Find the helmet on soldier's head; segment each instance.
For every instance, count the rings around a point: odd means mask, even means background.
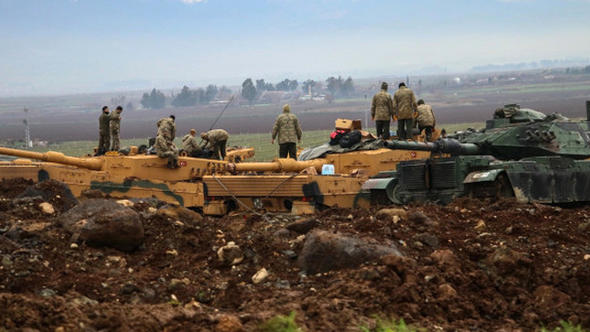
[[[194,129],[190,129],[190,134],[194,136],[196,134],[196,130]]]
[[[382,90],[387,90],[388,88],[388,83],[386,82],[382,82],[381,87]]]
[[[417,103],[417,105],[420,105],[425,104],[424,100],[423,99],[419,99]]]
[[[200,137],[203,139],[207,139],[208,136],[207,133],[203,132],[200,134]]]
[[[289,104],[285,104],[283,107],[283,112],[290,112],[290,106]]]

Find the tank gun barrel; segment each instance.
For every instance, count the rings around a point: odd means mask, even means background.
[[[62,153],[50,151],[44,153],[22,150],[3,147],[0,147],[0,154],[32,159],[75,166],[93,170],[102,170],[103,161],[98,158],[80,158],[67,156]]]
[[[448,153],[452,155],[465,155],[482,153],[480,149],[477,145],[470,143],[460,143],[459,141],[452,139],[441,139],[434,142],[397,141],[386,141],[385,146],[391,149],[393,149],[423,151],[429,151],[437,153]]]
[[[229,170],[233,172],[298,172],[310,167],[314,167],[317,171],[321,171],[323,165],[328,162],[324,159],[316,159],[304,161],[299,161],[289,158],[277,159],[271,162],[245,162],[232,164],[228,164]]]

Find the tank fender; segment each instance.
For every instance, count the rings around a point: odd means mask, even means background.
[[[384,178],[372,178],[363,183],[361,189],[365,191],[370,190],[386,190],[392,183],[393,182],[397,183],[398,180],[397,177],[388,177]]]
[[[471,183],[486,182],[490,182],[495,181],[499,174],[500,174],[506,171],[503,169],[491,169],[493,170],[478,171],[472,172],[467,175],[463,182],[465,184]]]

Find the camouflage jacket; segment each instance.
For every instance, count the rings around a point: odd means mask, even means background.
[[[393,101],[391,95],[384,90],[382,90],[373,96],[371,107],[371,115],[375,120],[380,121],[385,121],[390,120],[393,116]]]
[[[109,124],[111,132],[119,132],[120,128],[121,115],[118,112],[114,111],[116,112],[112,112],[109,118]]]
[[[175,122],[170,118],[161,118],[157,123],[158,131],[158,135],[162,135],[167,138],[171,140],[174,140],[176,132]]]
[[[222,141],[227,141],[229,137],[229,136],[228,132],[222,129],[214,129],[207,132],[207,138],[204,139],[208,142],[204,145],[206,146],[213,146],[218,143]]]
[[[418,125],[422,127],[431,126],[435,127],[435,118],[431,106],[427,104],[422,104],[417,107],[417,111],[418,115],[417,117]]]
[[[110,119],[110,115],[107,113],[102,112],[102,113],[99,118],[99,131],[101,135],[106,135],[107,137],[110,133],[110,124],[109,126]]]
[[[398,119],[412,119],[417,108],[416,99],[414,94],[412,90],[406,87],[402,86],[394,95],[393,101],[394,109],[394,115],[396,115]]]
[[[158,135],[154,144],[154,148],[157,154],[170,151],[177,151],[177,149],[173,142],[169,140],[165,137],[161,135]]]
[[[302,138],[302,131],[299,124],[297,116],[291,113],[287,110],[278,116],[273,127],[272,132],[272,139],[274,139],[278,136],[278,144],[290,143],[294,143]]]
[[[182,139],[183,149],[184,150],[189,154],[195,151],[199,151],[202,149],[201,148],[198,143],[196,138],[190,134],[186,134]]]

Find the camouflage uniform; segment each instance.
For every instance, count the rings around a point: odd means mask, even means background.
[[[220,160],[224,160],[226,153],[226,146],[229,136],[228,132],[222,129],[214,129],[201,134],[201,138],[207,142],[203,147],[203,149],[210,147],[214,152],[214,156],[217,156]]]
[[[426,138],[427,141],[431,141],[432,131],[435,124],[435,118],[431,106],[427,104],[418,105],[417,110],[418,115],[417,118],[418,126],[420,131],[425,130]]]
[[[168,162],[167,167],[170,168],[176,168],[178,164],[178,152],[175,146],[172,141],[161,135],[157,135],[154,147],[157,155],[161,158],[168,158]]]
[[[387,91],[382,89],[381,91],[374,95],[371,106],[371,116],[376,122],[377,136],[387,140],[390,136],[390,130],[389,132],[391,118],[393,117],[394,113],[393,101],[391,95]]]
[[[120,112],[116,111],[111,113],[109,120],[110,120],[110,134],[112,142],[110,150],[113,151],[118,151],[120,148],[120,136],[119,138],[120,130],[120,123],[121,119]]]
[[[108,151],[110,147],[110,125],[109,127],[110,118],[109,113],[103,111],[99,118],[99,143],[98,148],[97,155],[101,155]]]
[[[406,139],[412,137],[413,120],[414,114],[417,108],[416,99],[412,90],[402,85],[396,92],[393,99],[394,113],[398,120],[398,137],[401,139]]]
[[[171,118],[162,118],[157,122],[158,134],[163,136],[168,139],[172,141],[175,139],[176,129],[174,120]]]
[[[283,108],[283,113],[278,116],[273,127],[272,134],[273,141],[278,135],[279,151],[279,158],[285,158],[289,157],[295,159],[296,159],[296,141],[300,140],[302,136],[302,133],[297,116],[291,113],[289,105],[285,105]]]
[[[195,156],[200,155],[201,149],[201,148],[198,143],[196,138],[192,135],[191,134],[187,134],[182,138],[183,150],[185,150],[189,156],[197,157]]]

